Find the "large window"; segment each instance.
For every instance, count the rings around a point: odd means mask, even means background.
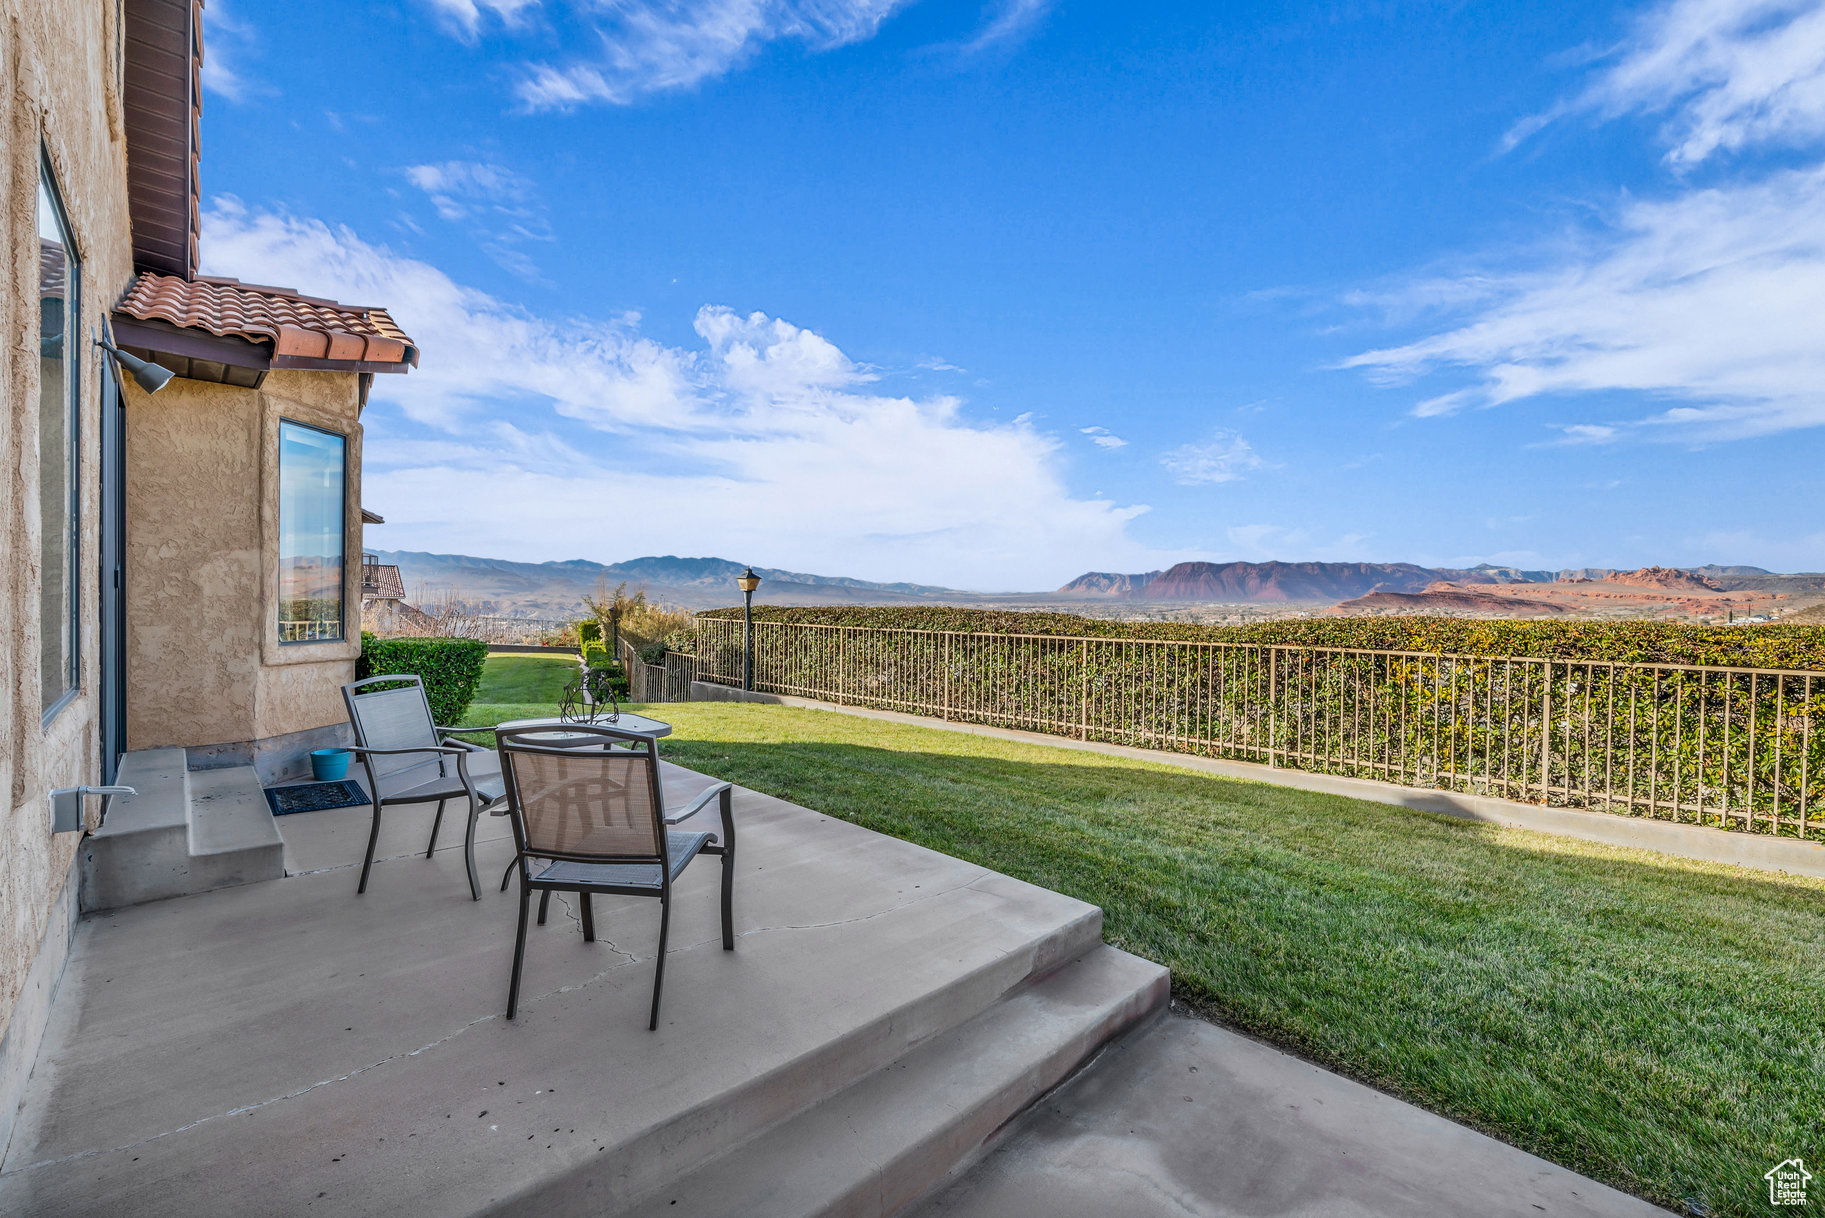
[[[37,204],[40,304],[40,393],[38,419],[38,462],[41,533],[40,635],[41,639],[41,702],[47,722],[77,687],[79,678],[79,493],[78,464],[80,388],[77,375],[80,364],[80,266],[49,164],[42,159]]]
[[[278,637],[284,644],[339,640],[343,638],[343,587],[345,478],[345,437],[288,421],[281,421],[279,447],[280,502],[279,507],[280,552]]]

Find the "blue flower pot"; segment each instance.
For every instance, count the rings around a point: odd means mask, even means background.
[[[338,781],[346,778],[351,760],[351,752],[344,748],[314,749],[311,754],[311,762],[313,777],[316,781]]]

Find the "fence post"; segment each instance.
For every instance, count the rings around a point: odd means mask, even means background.
[[[1278,647],[1269,647],[1270,662],[1268,695],[1269,717],[1268,766],[1277,767],[1276,753],[1277,745],[1278,701],[1277,688]]]
[[[941,651],[941,700],[943,721],[949,722],[950,718],[951,654],[952,635],[947,631],[943,636]]]
[[[1089,688],[1090,682],[1090,643],[1086,640],[1078,640],[1078,649],[1080,656],[1080,698],[1079,739],[1087,742]]]
[[[1541,757],[1542,771],[1541,781],[1542,787],[1542,806],[1548,806],[1550,801],[1551,719],[1552,693],[1552,660],[1546,659],[1543,665],[1544,676],[1542,722],[1542,753]]]

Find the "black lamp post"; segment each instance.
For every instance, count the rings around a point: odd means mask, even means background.
[[[753,691],[753,673],[754,657],[752,603],[753,594],[761,582],[761,578],[748,567],[735,580],[744,595],[744,643],[743,690]]]

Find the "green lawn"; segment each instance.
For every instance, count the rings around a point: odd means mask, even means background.
[[[577,661],[574,656],[550,654],[495,654],[489,656],[465,723],[492,724],[512,718],[554,713],[566,683],[578,674]],[[502,706],[519,708],[515,713],[501,713]]]
[[[1093,902],[1104,908],[1109,941],[1171,966],[1176,996],[1198,1010],[1565,1165],[1674,1208],[1719,1214],[1765,1213],[1764,1171],[1787,1156],[1825,1157],[1825,882],[1770,876],[1085,753],[807,710],[709,702],[648,707],[678,729],[662,748],[671,760]],[[512,714],[550,713],[551,706],[513,706]]]

